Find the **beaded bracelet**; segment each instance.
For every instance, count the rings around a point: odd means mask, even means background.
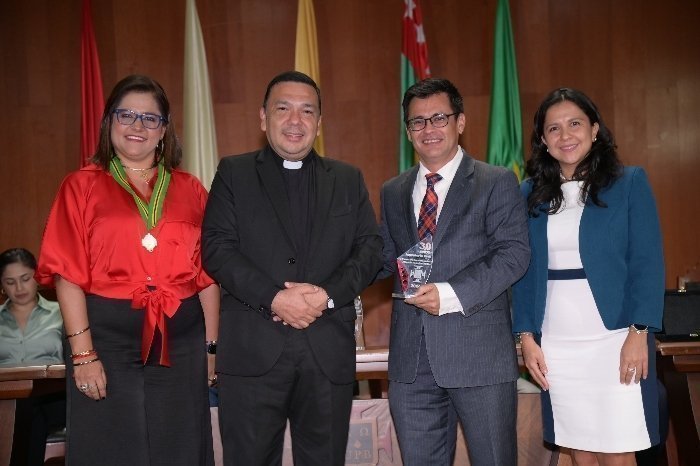
[[[67,339],[70,338],[74,337],[83,333],[89,330],[91,326],[87,326],[87,327],[75,333],[67,335],[66,336]]]
[[[96,354],[96,350],[92,349],[73,354],[71,354],[71,359],[73,360],[88,356],[94,354]]]
[[[77,363],[73,363],[74,366],[79,366],[88,364],[92,363],[96,361],[99,361],[99,357],[95,357],[95,358],[88,361]]]

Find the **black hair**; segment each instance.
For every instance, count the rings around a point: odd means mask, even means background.
[[[547,147],[544,141],[544,124],[547,112],[553,105],[566,101],[571,102],[581,109],[588,118],[591,125],[598,124],[598,130],[589,153],[577,166],[572,179],[583,180],[582,195],[582,202],[587,195],[593,203],[600,207],[608,207],[597,197],[600,191],[611,184],[621,175],[622,165],[618,157],[612,132],[605,124],[595,104],[583,92],[569,88],[560,88],[553,91],[543,100],[534,116],[534,126],[531,138],[531,155],[526,164],[526,172],[533,186],[528,199],[528,211],[531,216],[537,216],[538,205],[546,204],[546,208],[539,209],[550,214],[556,213],[561,207],[563,200],[561,172],[559,163],[547,151]]]
[[[15,263],[19,263],[35,271],[37,267],[37,262],[35,257],[29,250],[22,248],[14,248],[3,251],[0,255],[0,276],[4,273],[7,266]]]
[[[458,90],[449,80],[440,78],[429,78],[418,82],[409,87],[405,93],[402,102],[404,123],[408,122],[408,108],[411,101],[415,98],[424,99],[437,94],[444,93],[448,96],[453,113],[459,114],[464,113],[463,99]]]
[[[155,100],[164,120],[163,124],[166,128],[163,138],[156,151],[156,163],[162,161],[166,170],[170,171],[180,165],[182,157],[182,149],[176,135],[174,126],[171,121],[169,100],[162,86],[156,81],[148,76],[138,75],[131,75],[124,78],[116,84],[106,102],[101,122],[98,147],[91,161],[108,171],[110,162],[115,155],[111,137],[111,125],[114,117],[114,113],[124,96],[132,92],[151,94]]]
[[[266,89],[262,106],[265,110],[271,90],[276,84],[287,82],[295,82],[305,84],[311,86],[315,91],[318,97],[319,115],[321,112],[321,93],[320,89],[314,80],[304,73],[297,71],[286,71],[274,77],[269,83]]]

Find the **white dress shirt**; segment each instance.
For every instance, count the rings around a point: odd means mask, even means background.
[[[457,152],[454,158],[436,172],[442,176],[442,180],[434,184],[434,188],[438,198],[438,205],[436,217],[437,229],[441,228],[439,220],[443,205],[452,182],[461,163],[463,158],[463,151],[461,147],[457,147]],[[439,315],[456,312],[460,312],[464,313],[463,308],[451,285],[446,282],[434,283],[438,289],[440,301]],[[425,176],[431,172],[420,162],[419,168],[414,186],[412,197],[417,228],[418,221],[421,205],[427,189],[427,181]]]

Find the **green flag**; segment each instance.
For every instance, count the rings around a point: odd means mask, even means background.
[[[419,80],[430,77],[430,70],[428,64],[428,55],[422,21],[422,15],[418,0],[404,0],[405,6],[402,29],[401,79],[401,96],[403,96],[408,88]],[[414,165],[415,159],[413,146],[406,136],[403,118],[401,118],[399,140],[399,173]]]
[[[517,70],[508,0],[499,0],[497,8],[494,45],[494,58],[487,155],[487,163],[511,168],[521,180],[523,173],[522,126]]]

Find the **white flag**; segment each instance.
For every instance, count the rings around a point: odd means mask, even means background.
[[[184,121],[183,144],[183,169],[198,177],[204,186],[209,189],[215,173],[218,162],[218,156],[214,118],[205,49],[198,15],[195,0],[187,0],[186,7],[184,75]]]

